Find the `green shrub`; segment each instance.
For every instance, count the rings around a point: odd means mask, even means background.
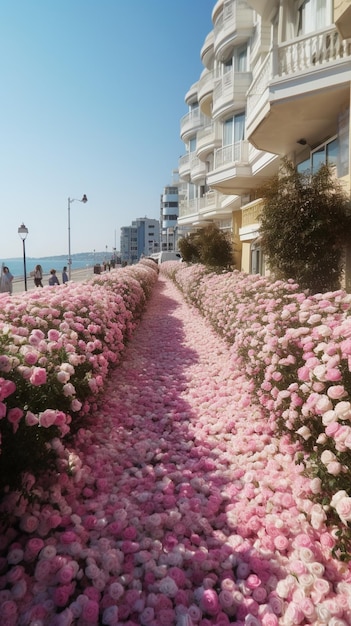
[[[290,161],[284,160],[278,174],[268,181],[261,191],[264,202],[263,212],[260,217],[261,221],[260,233],[262,237],[262,248],[267,257],[269,267],[276,277],[286,280],[292,278],[298,282],[301,287],[315,293],[330,291],[339,288],[344,262],[344,246],[351,232],[350,202],[345,192],[333,176],[329,166],[322,165],[316,173],[299,173]]]

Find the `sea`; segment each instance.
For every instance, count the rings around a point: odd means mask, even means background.
[[[43,272],[45,274],[49,273],[51,269],[55,269],[59,274],[63,267],[68,265],[68,259],[67,254],[64,255],[52,256],[33,258],[35,257],[26,257],[26,272],[28,277],[38,263],[42,266]],[[104,252],[91,252],[72,254],[72,263],[71,268],[72,270],[92,267],[96,264],[101,264],[105,261],[110,261],[111,255]],[[8,266],[10,271],[15,279],[23,279],[24,275],[24,261],[23,257],[17,257],[13,258],[0,258],[0,265]]]

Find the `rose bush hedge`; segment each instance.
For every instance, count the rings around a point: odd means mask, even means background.
[[[306,473],[313,482],[314,501],[319,508],[318,525],[325,519],[334,528],[338,538],[335,553],[341,559],[349,559],[351,552],[351,301],[351,295],[341,290],[311,296],[292,281],[274,281],[259,275],[248,275],[238,272],[209,273],[204,266],[172,263],[161,267],[161,271],[174,280],[188,302],[197,307],[216,331],[232,345],[232,358],[236,368],[244,372],[253,385],[252,392],[266,410],[267,419],[274,424],[275,431],[288,435],[291,441],[299,444],[295,460],[304,464]]]

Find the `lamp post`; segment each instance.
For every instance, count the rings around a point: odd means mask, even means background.
[[[24,281],[25,291],[27,291],[27,280],[26,263],[25,242],[26,238],[28,234],[28,228],[22,223],[20,227],[18,229],[18,233],[21,239],[22,239],[23,248],[23,252],[24,272]]]
[[[77,201],[84,203],[88,202],[87,196],[84,194],[81,200],[74,198],[68,198],[68,277],[70,281],[71,279],[71,266],[72,264],[71,251],[70,220],[70,206],[72,202]]]

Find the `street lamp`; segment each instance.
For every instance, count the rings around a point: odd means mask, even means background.
[[[18,233],[21,239],[22,239],[23,248],[23,252],[24,272],[24,281],[25,291],[27,291],[27,279],[26,264],[25,243],[26,238],[28,234],[28,228],[22,223],[20,227],[18,229]]]
[[[70,226],[70,206],[72,202],[77,201],[84,203],[88,202],[87,196],[84,194],[81,200],[73,198],[68,198],[68,277],[70,281],[71,279],[71,267],[72,263],[71,252],[71,247]]]

